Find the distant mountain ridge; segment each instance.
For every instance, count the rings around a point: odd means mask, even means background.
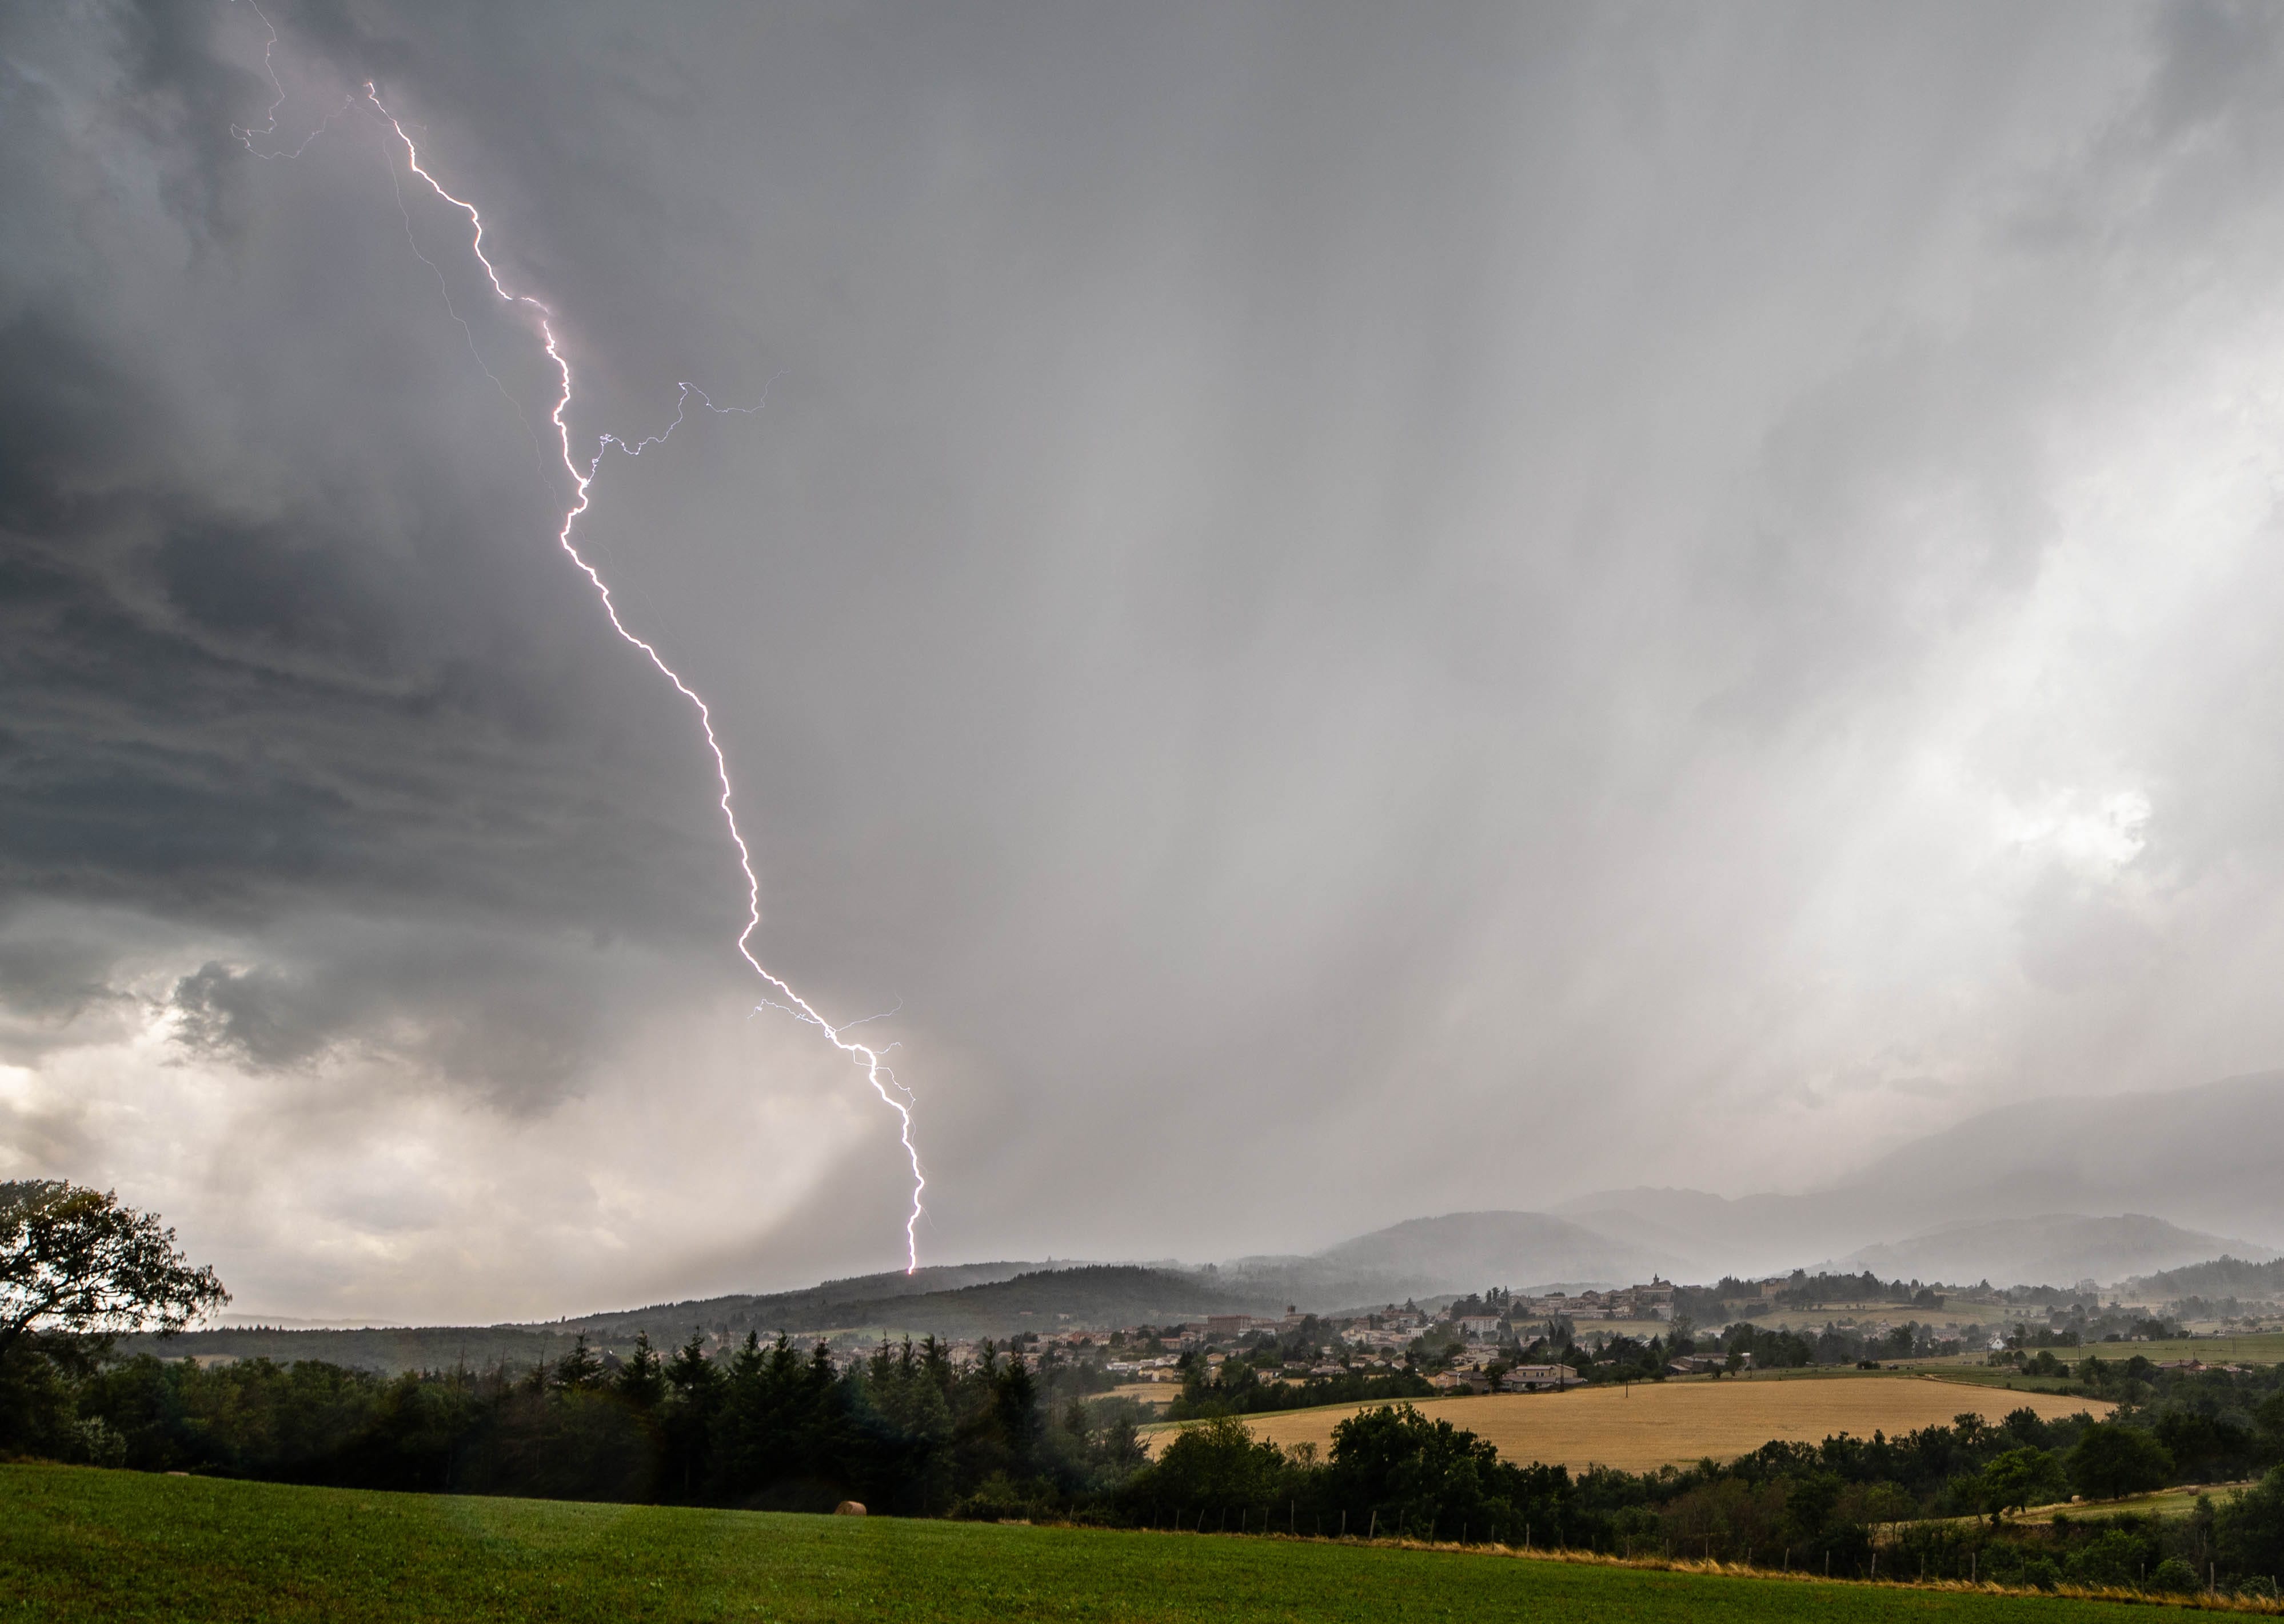
[[[1219,1265],[1224,1284],[1268,1293],[1319,1312],[1480,1291],[1491,1284],[1521,1290],[1555,1284],[1616,1284],[1672,1269],[1677,1259],[1670,1253],[1618,1240],[1564,1218],[1537,1212],[1479,1211],[1409,1220],[1343,1241],[1310,1256],[1243,1257]]]
[[[1885,1278],[1915,1278],[1970,1284],[1985,1277],[1998,1284],[2071,1284],[2088,1277],[2107,1284],[2137,1274],[2210,1259],[2226,1252],[2263,1260],[2278,1254],[2238,1240],[2181,1229],[2155,1217],[2137,1214],[2100,1218],[2072,1214],[2045,1214],[2038,1217],[1951,1223],[1900,1242],[1862,1248],[1841,1261],[1846,1271],[1871,1270]]]
[[[2176,1223],[2284,1242],[2284,1183],[2275,1170],[2284,1164],[2284,1072],[2270,1070],[2173,1091],[2043,1099],[1998,1108],[1900,1148],[1846,1183],[1850,1195],[1869,1195],[1885,1216],[1932,1203],[1952,1217],[2001,1218],[2070,1212],[2155,1213]]]
[[[2037,1100],[1999,1107],[1903,1146],[1821,1191],[1727,1198],[1700,1191],[1645,1188],[1598,1192],[1556,1204],[1557,1214],[1615,1238],[1677,1253],[1689,1271],[1762,1275],[1932,1233],[1942,1225],[2039,1220],[2057,1214],[2151,1214],[2192,1233],[2251,1238],[2233,1245],[2266,1254],[2284,1243],[2284,1072],[2266,1071],[2173,1091]],[[2053,1262],[2100,1277],[2105,1244],[2090,1235],[2082,1247],[2051,1253]],[[2026,1259],[2000,1248],[1975,1273],[2002,1272]]]

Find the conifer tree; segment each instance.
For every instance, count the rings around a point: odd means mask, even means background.
[[[655,1409],[664,1398],[665,1385],[661,1362],[651,1346],[646,1331],[637,1331],[635,1347],[617,1374],[614,1386],[620,1395],[638,1411],[648,1412]]]

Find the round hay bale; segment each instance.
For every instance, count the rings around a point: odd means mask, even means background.
[[[844,1500],[835,1506],[833,1514],[837,1516],[846,1516],[863,1517],[867,1514],[865,1506],[861,1503],[852,1500]]]

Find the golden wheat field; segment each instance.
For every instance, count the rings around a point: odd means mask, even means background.
[[[1508,1460],[1565,1464],[1576,1471],[1593,1464],[1634,1472],[1745,1454],[1773,1439],[1813,1442],[1842,1431],[1863,1438],[1946,1423],[1970,1410],[1994,1423],[2013,1409],[2028,1406],[2046,1419],[2083,1411],[2106,1416],[2113,1406],[2101,1401],[1949,1382],[1922,1376],[1883,1375],[1842,1378],[1686,1381],[1546,1394],[1489,1395],[1419,1401],[1418,1409],[1485,1438]],[[1307,1441],[1326,1450],[1334,1426],[1360,1406],[1342,1406],[1246,1418],[1255,1435],[1287,1446]],[[1148,1437],[1154,1454],[1177,1429],[1166,1428]]]

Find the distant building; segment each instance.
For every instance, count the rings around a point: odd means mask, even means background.
[[[1233,1339],[1245,1335],[1253,1328],[1254,1319],[1250,1315],[1237,1314],[1232,1315],[1208,1316],[1203,1329],[1208,1339],[1216,1340]]]
[[[1492,1388],[1488,1375],[1474,1371],[1445,1370],[1428,1377],[1429,1385],[1440,1393],[1448,1394],[1466,1393],[1488,1394]]]
[[[1670,1319],[1673,1313],[1675,1292],[1673,1285],[1654,1276],[1650,1284],[1631,1286],[1623,1295],[1630,1299],[1634,1316],[1638,1318]]]
[[[1471,1339],[1495,1339],[1500,1335],[1502,1322],[1498,1317],[1490,1316],[1467,1316],[1459,1318],[1453,1323],[1463,1337]]]
[[[1583,1382],[1584,1378],[1568,1366],[1560,1364],[1522,1364],[1510,1368],[1502,1378],[1501,1387],[1508,1392],[1531,1392],[1552,1389],[1556,1390]]]

